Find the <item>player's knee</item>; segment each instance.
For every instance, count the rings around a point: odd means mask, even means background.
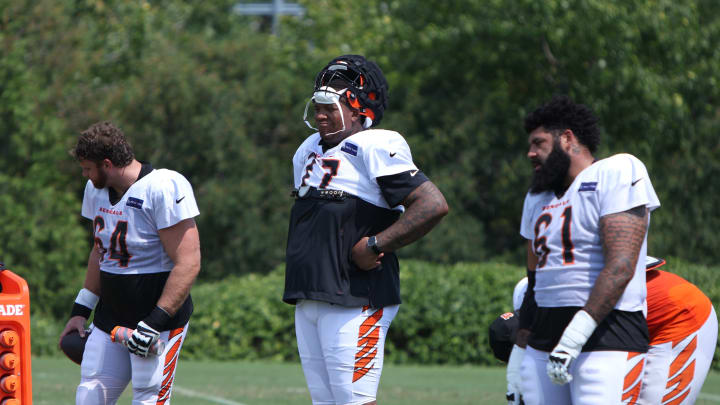
[[[158,397],[158,387],[146,387],[142,388],[133,388],[133,396],[132,405],[153,405],[157,403]]]
[[[76,405],[100,405],[113,404],[114,402],[108,401],[108,395],[106,387],[98,381],[87,381],[89,382],[84,382],[79,385],[76,392]]]

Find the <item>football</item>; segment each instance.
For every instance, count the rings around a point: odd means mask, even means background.
[[[61,349],[68,358],[79,365],[81,364],[83,356],[84,348],[90,333],[90,331],[86,331],[84,339],[77,331],[72,331],[63,337],[60,343]]]

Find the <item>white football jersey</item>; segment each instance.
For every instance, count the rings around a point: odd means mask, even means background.
[[[521,222],[521,235],[532,241],[538,260],[536,271],[535,298],[539,307],[585,306],[598,275],[604,267],[603,249],[599,229],[600,218],[607,215],[622,212],[638,206],[645,206],[650,210],[656,209],[660,204],[644,165],[640,160],[629,154],[618,154],[596,162],[585,169],[578,175],[562,197],[557,198],[552,191],[526,195]],[[623,311],[639,311],[643,309],[646,293],[645,270],[647,235],[642,245],[635,274],[614,308]]]
[[[392,175],[410,171],[417,173],[418,169],[413,162],[410,149],[404,138],[398,132],[380,129],[373,129],[359,132],[348,137],[334,147],[324,152],[320,143],[321,138],[318,132],[308,137],[300,146],[293,157],[294,177],[295,187],[310,186],[321,189],[343,190],[381,208],[391,208],[385,200],[375,179],[378,177]]]
[[[100,269],[108,273],[131,275],[167,272],[172,271],[173,263],[166,253],[159,237],[158,230],[170,227],[185,219],[197,216],[199,212],[191,185],[180,173],[165,169],[156,169],[136,181],[115,205],[110,204],[108,188],[96,189],[90,180],[86,183],[81,215],[93,221],[95,242],[104,252],[100,262]]]

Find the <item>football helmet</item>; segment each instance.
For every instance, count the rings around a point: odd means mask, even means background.
[[[307,119],[307,113],[310,102],[325,104],[337,104],[342,97],[350,106],[358,110],[365,119],[362,127],[367,128],[379,124],[388,105],[388,96],[389,86],[381,70],[377,64],[360,55],[343,55],[331,60],[316,76],[313,95],[305,108],[304,120],[308,126],[312,128]],[[344,88],[333,88],[339,85],[329,86],[334,82],[340,82]]]
[[[646,271],[649,271],[657,269],[661,267],[666,264],[665,260],[661,258],[657,258],[650,256],[646,256]]]

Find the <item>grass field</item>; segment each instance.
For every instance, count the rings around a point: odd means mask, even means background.
[[[299,364],[232,362],[212,362],[180,361],[172,399],[172,405],[274,405],[311,404]],[[384,369],[378,396],[379,405],[437,404],[456,405],[495,405],[504,403],[504,368],[461,367],[433,367],[399,366],[388,364]],[[64,358],[33,358],[33,404],[38,405],[74,405],[74,394],[79,378],[79,367]],[[706,382],[697,405],[720,405],[720,373],[711,373]],[[128,387],[118,404],[130,404],[130,391]]]

